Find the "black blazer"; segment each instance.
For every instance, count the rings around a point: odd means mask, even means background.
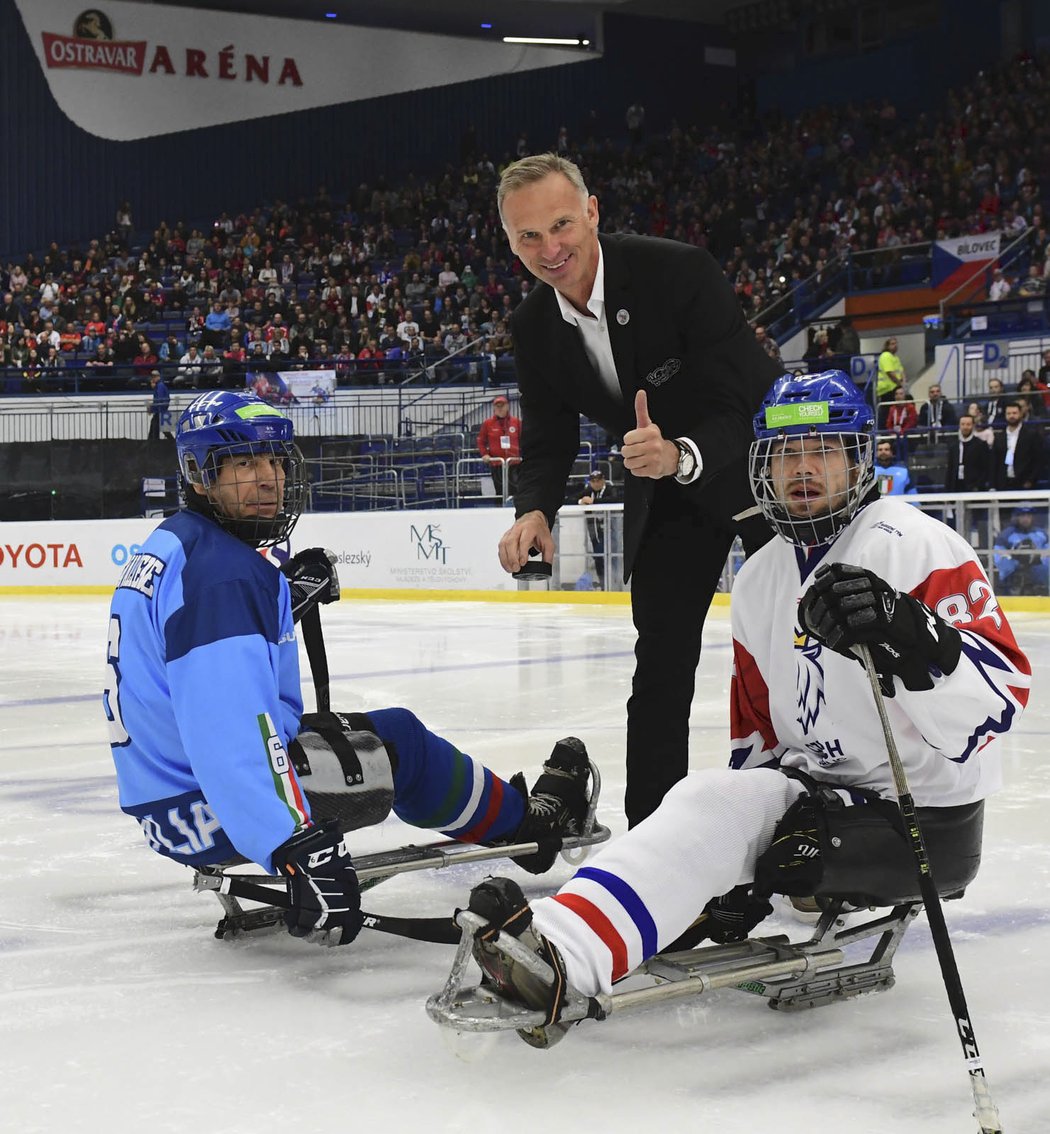
[[[995,431],[992,450],[993,458],[993,488],[998,490],[1023,489],[1034,486],[1042,474],[1043,452],[1043,439],[1041,431],[1035,427],[1022,423],[1014,452],[1014,478],[1007,477],[1005,462],[1007,450],[1005,429]]]
[[[992,451],[985,441],[971,434],[970,439],[962,443],[962,476],[959,475],[960,441],[955,437],[946,444],[947,458],[945,481],[945,490],[950,492],[961,491],[987,491],[990,486]]]
[[[634,400],[637,389],[647,390],[650,416],[668,439],[687,435],[696,443],[705,464],[701,478],[691,486],[679,486],[671,477],[659,482],[626,474],[624,488],[625,578],[629,573],[645,529],[657,483],[663,491],[678,491],[729,531],[735,515],[755,506],[747,478],[747,454],[753,435],[752,416],[781,369],[758,344],[731,287],[714,258],[704,250],[676,241],[630,235],[600,235],[605,275],[605,311],[623,404],[610,398],[586,355],[578,330],[562,318],[553,288],[540,283],[513,313],[512,328],[517,375],[521,394],[522,456],[515,502],[517,516],[539,509],[553,525],[579,445],[579,415],[583,413],[617,438],[635,426]]]
[[[936,422],[932,422],[931,418],[936,416],[933,411],[931,405],[928,401],[920,408],[918,421],[921,426],[928,427],[935,424],[941,427],[949,427],[957,425],[957,416],[954,406],[946,399],[942,398],[940,405],[940,417]]]

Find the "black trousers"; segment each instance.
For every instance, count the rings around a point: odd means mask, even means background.
[[[669,789],[687,774],[689,761],[689,721],[704,622],[736,532],[707,516],[679,495],[658,492],[631,576],[632,615],[637,634],[632,692],[627,705],[627,749],[625,811],[631,827],[653,812]],[[740,530],[747,552],[755,550],[773,536],[763,519],[746,521]]]

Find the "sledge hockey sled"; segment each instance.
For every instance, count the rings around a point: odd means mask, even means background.
[[[215,893],[224,911],[214,934],[220,940],[283,925],[285,881],[281,876],[247,872],[243,863],[196,868],[193,879],[193,890]],[[353,857],[362,892],[400,874],[517,857],[534,853],[541,848],[534,842],[487,846],[463,843],[449,839]],[[582,833],[561,839],[561,856],[573,866],[583,861],[591,847],[610,838],[610,830],[595,819],[602,777],[594,761],[590,761],[590,793]],[[404,919],[365,913],[365,927],[454,945],[461,937],[451,918]],[[244,909],[242,900],[261,903],[261,907]]]
[[[547,1047],[558,1041],[570,1025],[586,1019],[604,1020],[611,1015],[726,987],[765,997],[771,1009],[792,1011],[838,1002],[860,994],[890,988],[894,984],[893,957],[905,933],[923,907],[914,862],[904,855],[894,861],[862,856],[849,847],[842,863],[831,862],[815,894],[822,911],[810,939],[792,942],[787,935],[751,938],[733,944],[713,945],[654,955],[620,982],[621,990],[588,998],[570,986],[558,1022],[549,1025],[547,1013],[509,1001],[487,984],[464,987],[475,935],[487,926],[485,919],[467,909],[456,912],[461,936],[450,974],[442,991],[427,1001],[427,1012],[437,1024],[461,1033],[515,1030],[532,1046]],[[933,875],[942,900],[960,898],[979,868],[984,802],[951,808],[919,809]],[[549,984],[555,977],[550,967],[516,938],[502,931],[492,944]],[[871,849],[868,832],[857,840],[855,850]],[[851,909],[851,925],[844,916]]]

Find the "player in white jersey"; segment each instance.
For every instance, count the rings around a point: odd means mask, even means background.
[[[917,806],[942,809],[972,807],[1000,785],[999,738],[1011,728],[1027,701],[1031,672],[973,551],[954,531],[900,499],[880,498],[872,475],[873,414],[845,373],[778,378],[756,417],[750,476],[757,503],[780,536],[751,556],[736,579],[731,606],[734,647],[730,769],[694,772],[670,791],[657,811],[581,869],[556,895],[527,904],[515,882],[497,877],[474,888],[470,908],[491,922],[474,952],[489,982],[505,995],[557,1017],[562,982],[592,997],[693,928],[692,939],[739,940],[770,910],[770,893],[813,893],[830,851],[814,834],[813,816],[823,808],[897,817],[890,766],[867,674],[851,647],[867,644],[879,675],[897,742]],[[540,953],[562,978],[549,988],[487,942],[500,926]]]

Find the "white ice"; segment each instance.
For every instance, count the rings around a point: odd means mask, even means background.
[[[732,990],[578,1027],[553,1051],[533,1051],[509,1032],[473,1063],[451,1053],[423,1006],[447,976],[453,949],[364,932],[351,948],[324,950],[278,934],[230,943],[212,939],[220,905],[189,890],[190,873],[148,851],[133,820],[119,812],[100,702],[106,602],[102,597],[0,600],[0,787],[6,826],[3,841],[0,1129],[13,1132],[370,1131],[408,1132],[639,1131],[774,1134],[845,1130],[853,1134],[963,1134],[976,1129],[967,1077],[924,916],[911,928],[897,956],[895,989],[803,1013],[773,1013],[762,999]],[[627,609],[509,604],[346,601],[324,612],[336,708],[358,711],[400,704],[505,775],[522,768],[531,779],[556,739],[571,733],[583,737],[605,776],[600,813],[616,834],[623,830],[623,736],[633,637]],[[983,869],[964,899],[945,907],[976,1034],[1007,1134],[1045,1134],[1050,1128],[1050,841],[1046,813],[1050,798],[1045,751],[1050,712],[1039,678],[1050,659],[1050,619],[1017,613],[1011,619],[1038,675],[1032,704],[1004,747],[1007,787],[988,804]],[[722,766],[727,754],[728,618],[716,608],[709,622],[692,725],[692,766]],[[367,894],[366,907],[395,914],[440,915],[465,902],[472,886],[493,868],[480,865],[402,876]],[[350,838],[359,853],[413,839],[412,832],[393,821]],[[562,862],[541,880],[500,865],[537,896],[569,877]],[[783,915],[762,932],[801,929]]]

